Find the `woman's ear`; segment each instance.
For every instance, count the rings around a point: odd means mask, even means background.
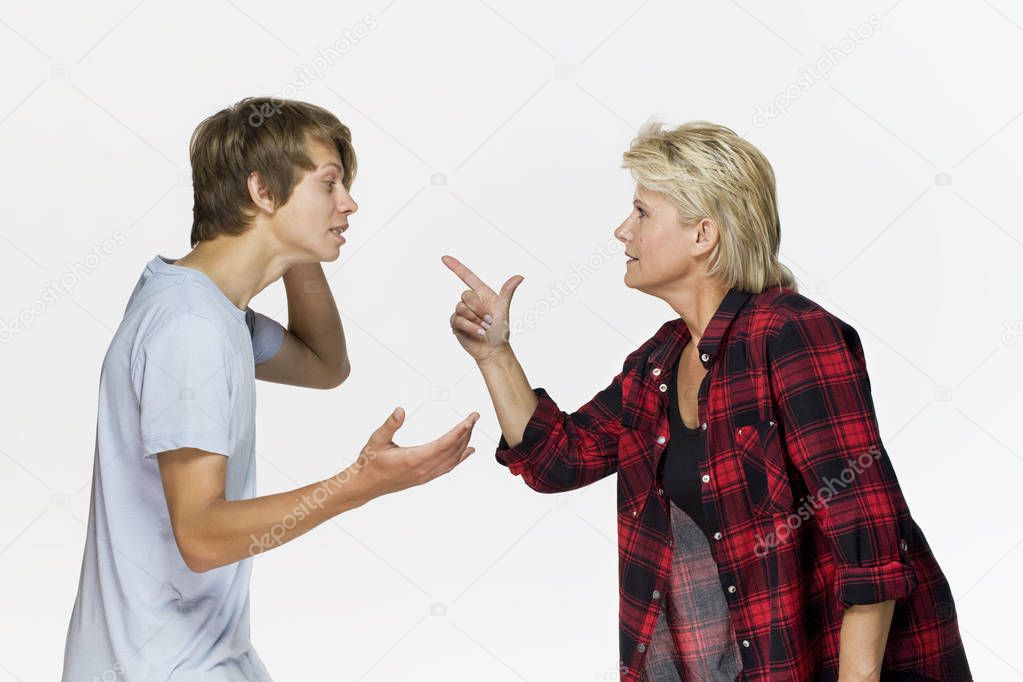
[[[709,249],[713,247],[717,242],[719,235],[716,223],[713,219],[705,217],[700,220],[696,227],[696,231],[697,243]]]

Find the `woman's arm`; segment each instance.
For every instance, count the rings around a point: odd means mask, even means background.
[[[895,600],[908,596],[919,584],[909,554],[913,533],[912,518],[880,436],[861,344],[855,329],[819,306],[798,313],[778,326],[767,342],[770,385],[786,454],[804,479],[811,498],[819,500],[813,517],[830,546],[836,565],[835,598],[846,609],[841,634],[841,679],[878,679],[869,677],[879,672]]]
[[[886,644],[895,604],[894,599],[879,603],[849,606],[845,611],[840,635],[839,682],[879,682]]]
[[[513,448],[522,442],[525,429],[536,409],[538,401],[513,350],[509,346],[504,349],[476,362],[479,368],[491,397],[504,438]]]
[[[542,388],[532,389],[511,348],[509,316],[511,297],[523,278],[515,276],[506,281],[498,294],[455,258],[446,255],[441,261],[471,288],[464,292],[450,319],[451,328],[462,347],[475,359],[487,385],[502,431],[495,458],[514,474],[522,476],[527,485],[540,492],[558,492],[581,487],[613,473],[617,467],[618,436],[621,430],[621,374],[584,406],[572,414],[563,413]]]

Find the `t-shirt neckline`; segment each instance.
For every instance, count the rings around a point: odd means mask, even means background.
[[[212,290],[216,298],[231,311],[233,315],[243,321],[245,320],[247,311],[239,308],[233,303],[207,274],[197,269],[175,264],[176,259],[170,259],[158,254],[153,260],[154,269],[169,273],[175,273],[190,276]]]

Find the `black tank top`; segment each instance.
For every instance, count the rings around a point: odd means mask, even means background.
[[[683,423],[679,409],[676,383],[680,365],[676,365],[669,393],[669,438],[663,460],[662,485],[671,500],[679,507],[710,537],[700,498],[701,484],[698,464],[705,452],[705,432],[698,427],[690,428]]]

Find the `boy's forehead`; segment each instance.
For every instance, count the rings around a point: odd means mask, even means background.
[[[319,140],[310,140],[307,144],[307,154],[315,166],[319,168],[326,164],[331,163],[337,164],[339,167],[343,167],[340,156],[336,148],[332,145],[328,145]]]

